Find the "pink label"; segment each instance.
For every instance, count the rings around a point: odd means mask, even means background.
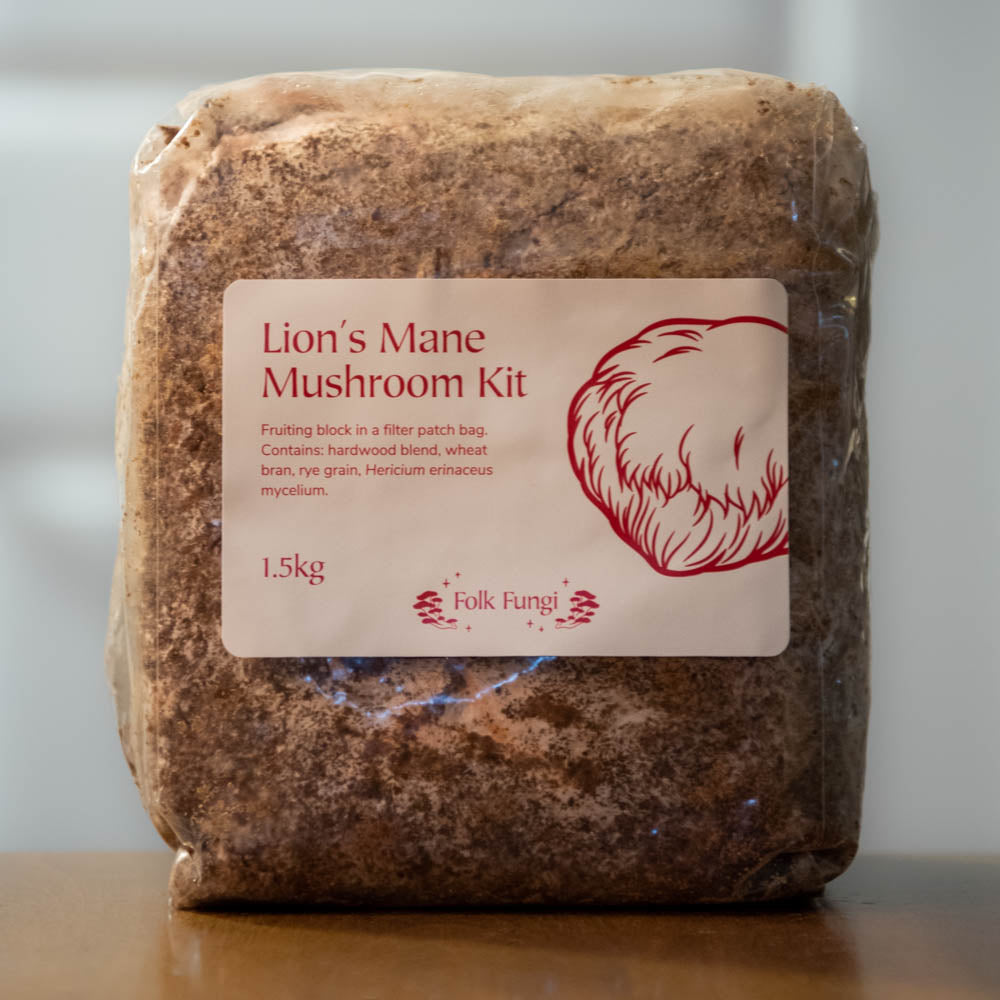
[[[769,656],[784,650],[789,634],[787,386],[787,297],[782,285],[770,279],[330,279],[322,280],[238,280],[224,297],[222,630],[225,647],[237,657],[350,656],[586,655]]]

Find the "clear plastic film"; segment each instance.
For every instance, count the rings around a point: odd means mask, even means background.
[[[170,896],[182,908],[239,901],[353,905],[610,904],[759,900],[816,891],[850,864],[858,839],[868,697],[867,448],[863,398],[875,216],[864,147],[836,97],[822,89],[731,69],[648,77],[498,78],[427,71],[336,72],[262,77],[198,91],[180,104],[178,124],[154,126],[139,149],[132,171],[132,276],[116,435],[123,515],[108,634],[108,665],[125,753],[154,824],[176,853]],[[790,642],[779,656],[342,657],[236,657],[227,652],[221,637],[223,294],[234,280],[281,278],[772,278],[788,291],[788,373]]]

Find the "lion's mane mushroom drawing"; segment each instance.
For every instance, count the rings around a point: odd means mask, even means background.
[[[573,398],[568,415],[568,451],[573,470],[587,497],[604,513],[614,531],[661,575],[684,576],[734,569],[788,554],[787,476],[787,328],[776,321],[758,316],[738,316],[720,320],[671,318],[654,322],[608,352]]]

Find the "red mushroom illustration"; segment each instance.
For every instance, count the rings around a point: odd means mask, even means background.
[[[428,590],[418,595],[413,607],[422,623],[441,629],[457,629],[457,619],[453,618],[446,619],[443,610],[443,600],[436,591]]]
[[[600,606],[597,602],[594,594],[586,590],[577,590],[570,598],[570,609],[566,618],[555,618],[555,629],[569,629],[590,623],[596,611]]]
[[[568,417],[568,450],[572,468],[586,496],[606,517],[614,532],[661,574],[678,577],[734,569],[788,554],[787,475],[787,329],[781,323],[760,316],[738,316],[720,320],[672,318],[654,322],[607,353],[572,400]]]

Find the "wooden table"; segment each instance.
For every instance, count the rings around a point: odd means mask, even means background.
[[[436,912],[219,914],[168,911],[165,890],[170,856],[165,853],[0,854],[0,995],[4,998],[135,998],[139,1000],[179,997],[294,998],[511,1000],[617,998],[759,998],[955,1000],[1000,997],[1000,859],[863,857],[820,898],[790,905],[743,909],[636,912]]]

